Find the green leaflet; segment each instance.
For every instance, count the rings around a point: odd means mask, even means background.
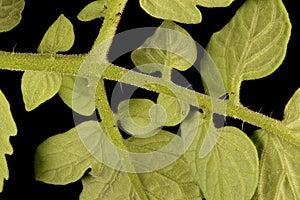
[[[259,130],[254,133],[252,138],[254,141],[260,154],[260,172],[259,183],[257,191],[257,199],[261,200],[268,199],[300,199],[300,178],[299,174],[300,162],[300,157],[299,155],[300,147],[286,140],[264,130]],[[300,99],[300,89],[298,89],[285,107],[283,123],[291,129],[291,133],[296,137],[299,137],[299,130],[300,126],[298,122],[300,117],[299,111]]]
[[[261,200],[270,199],[280,199],[284,200],[295,199],[300,199],[300,190],[299,186],[300,182],[299,170],[300,166],[300,157],[299,155],[300,147],[290,143],[283,139],[278,137],[263,130],[259,130],[254,133],[253,139],[255,143],[260,154],[260,174],[258,187],[257,192],[257,199]]]
[[[166,0],[162,1],[158,0],[140,0],[140,6],[149,14],[154,17],[162,19],[176,21],[181,23],[192,24],[196,24],[201,22],[202,16],[200,12],[195,5],[199,5],[207,7],[222,7],[230,5],[233,0],[184,0],[186,1],[178,0]]]
[[[108,9],[108,5],[110,0],[97,0],[90,3],[81,10],[77,17],[80,21],[84,21],[85,22],[93,20],[99,18],[104,18]]]
[[[33,110],[46,101],[52,98],[59,90],[62,82],[62,78],[60,74],[50,74],[42,72],[37,72],[25,71],[23,75],[22,80],[21,87],[26,110],[29,111]],[[43,38],[38,48],[38,52],[45,53],[52,53],[54,54],[58,52],[68,51],[72,46],[74,42],[74,34],[73,27],[71,23],[64,15],[60,15],[58,19],[50,26]]]
[[[277,69],[281,63],[285,55],[288,41],[290,36],[291,26],[288,16],[284,6],[280,0],[248,0],[237,12],[231,21],[220,31],[213,35],[207,47],[208,54],[211,56],[219,69],[225,85],[226,93],[231,94],[235,94],[238,98],[241,82],[244,80],[258,79],[269,75]]]
[[[25,71],[22,77],[21,88],[25,105],[26,111],[30,111],[36,108],[41,104],[50,99],[57,93],[60,87],[61,83],[61,75],[59,74],[49,74],[42,72]]]
[[[300,110],[300,89],[298,89],[293,95],[289,101],[288,102],[285,108],[284,113],[283,123],[285,123],[287,127],[288,127],[293,130],[299,132],[300,130],[300,114],[299,116]]]
[[[15,136],[17,133],[17,128],[13,119],[12,114],[11,116],[10,106],[4,95],[0,89],[0,191],[1,193],[3,189],[4,179],[6,179],[6,181],[9,177],[9,173],[7,164],[5,156],[5,154],[7,154],[11,155],[13,152],[12,146],[10,145],[9,138],[11,136]]]
[[[201,190],[206,199],[250,199],[253,195],[257,186],[258,176],[258,157],[255,147],[246,134],[234,127],[226,127],[219,129],[212,128],[207,126],[208,122],[203,119],[200,114],[195,112],[190,114],[186,120],[182,124],[182,137],[185,138],[197,131],[197,135],[193,143],[185,155],[186,158],[192,167],[194,176],[195,175]]]
[[[83,144],[90,144],[96,146],[98,139],[100,135],[97,131],[98,122],[89,121],[83,123],[72,129],[62,134],[59,134],[49,138],[47,140],[40,144],[36,151],[35,156],[35,174],[36,180],[42,181],[46,183],[57,184],[67,184],[79,180],[83,175],[87,169],[91,168],[99,162],[91,154]],[[85,134],[81,134],[80,138],[77,132],[78,132],[83,130]],[[99,149],[95,148],[95,152]]]
[[[79,77],[67,76],[63,76],[62,82],[61,86],[59,90],[59,94],[62,99],[66,105],[67,105],[71,108],[76,112],[82,115],[88,116],[92,114],[94,112],[95,108],[95,102],[94,98],[95,90],[92,86],[89,87],[88,80],[84,78]]]
[[[234,0],[198,0],[199,4],[200,5],[206,7],[226,7],[230,5]]]
[[[182,160],[178,160],[176,163],[165,169],[145,174],[138,174],[144,186],[144,189],[149,199],[157,200],[161,199],[170,200],[177,200],[196,199],[201,200],[200,192],[198,186],[193,181],[193,177],[189,173],[188,168],[189,166]],[[100,177],[87,176],[82,179],[83,187],[83,191],[80,196],[80,200],[117,200],[115,199],[126,200],[139,199],[133,189],[127,174],[106,167],[102,169]],[[110,184],[110,188],[106,186]]]
[[[89,200],[98,199],[104,200],[108,199],[135,199],[132,197],[137,197],[135,190],[136,186],[131,183],[127,173],[110,168],[96,160],[94,156],[103,154],[103,156],[110,157],[114,155],[108,155],[104,146],[108,142],[104,142],[101,138],[102,133],[98,132],[96,127],[99,126],[98,122],[93,121],[89,121],[81,124],[65,133],[54,136],[43,142],[38,148],[35,157],[35,167],[36,179],[47,183],[58,184],[66,184],[80,179],[87,170],[91,169],[88,175],[83,178],[83,190],[80,199],[85,199]],[[138,174],[142,184],[143,189],[150,199],[191,199],[200,199],[200,192],[190,172],[190,168],[182,156],[169,166],[153,172]],[[138,153],[151,152],[159,149],[168,144],[176,136],[166,131],[162,131],[151,138],[144,139],[132,138],[126,141],[124,141],[129,150]]]
[[[255,147],[246,134],[234,127],[226,127],[218,131],[220,135],[216,144],[211,152],[204,158],[199,160],[198,167],[203,170],[200,174],[201,188],[204,193],[204,196],[208,199],[250,199],[253,195],[256,189],[258,180],[258,156]],[[209,177],[209,180],[206,178]]]
[[[58,18],[49,28],[45,34],[38,48],[38,52],[45,53],[50,53],[65,52],[69,50],[73,45],[75,36],[74,37],[74,32],[72,23],[62,14],[58,17]]]
[[[196,24],[201,22],[202,18],[202,16],[200,12],[196,7],[197,3],[195,0],[188,0],[184,1],[178,0],[166,0],[162,1],[158,0],[140,0],[140,6],[150,15],[154,17],[169,20],[190,24]]]
[[[161,199],[170,200],[202,199],[200,193],[199,188],[195,182],[193,176],[191,175],[189,166],[182,156],[169,166],[159,170],[147,173],[139,173],[138,175],[142,183],[145,192],[149,199],[157,200]],[[111,169],[112,168],[103,167],[97,177],[90,175],[82,179],[83,186],[84,188],[82,194],[80,195],[80,199],[85,200],[109,200],[124,199],[128,200],[135,199],[139,199],[134,190],[126,173]],[[154,151],[169,143],[173,137],[178,137],[165,131],[161,131],[161,132],[152,137],[146,139],[136,138],[131,138],[124,142],[130,150],[141,153],[149,151]],[[155,162],[155,157],[152,161]]]
[[[189,104],[182,102],[176,98],[171,96],[160,93],[158,96],[157,103],[163,107],[166,113],[167,118],[166,119],[165,126],[174,126],[178,124],[183,121],[188,114],[190,110],[190,108]]]
[[[133,62],[139,70],[145,73],[152,73],[157,71],[164,72],[166,68],[172,69],[172,68],[183,71],[191,67],[195,61],[197,56],[197,51],[195,43],[191,36],[182,28],[175,23],[170,21],[164,21],[157,29],[154,34],[145,41],[137,50],[133,51],[131,57]]]
[[[25,5],[25,1],[23,0],[0,0],[0,32],[4,32],[8,31],[12,29],[20,23],[22,17],[21,15]]]
[[[135,137],[148,137],[153,135],[157,133],[164,124],[165,123],[166,115],[163,108],[159,105],[155,104],[153,101],[146,99],[132,99],[128,100],[125,100],[120,103],[118,107],[118,113],[116,114],[117,120],[119,120],[122,126],[127,132]]]

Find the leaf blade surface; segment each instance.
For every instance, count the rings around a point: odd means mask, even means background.
[[[30,111],[36,108],[40,105],[53,97],[59,90],[61,86],[62,80],[62,76],[59,74],[51,74],[43,72],[37,72],[25,71],[22,77],[21,88],[22,92],[26,110]],[[74,40],[74,33],[73,26],[69,20],[62,14],[58,18],[49,28],[43,38],[38,48],[38,52],[43,53],[49,53],[54,54],[58,52],[62,52],[67,51],[73,46]]]
[[[230,94],[233,93],[239,94],[240,85],[243,80],[250,80],[264,77],[274,72],[280,65],[284,59],[291,30],[291,26],[286,9],[280,0],[250,0],[245,2],[232,19],[222,30],[213,35],[207,47],[208,54],[210,55],[218,68],[220,72],[225,85],[226,93]]]
[[[257,199],[261,200],[266,199],[300,199],[300,176],[298,172],[300,167],[300,159],[299,154],[300,148],[298,144],[294,143],[262,129],[254,132],[252,138],[259,152],[260,158],[260,172],[259,183],[257,191]],[[300,106],[300,89],[298,89],[289,100],[284,111],[284,117],[282,121],[291,131],[292,136],[298,138],[300,129],[299,121],[300,119],[300,114],[299,110]]]
[[[122,199],[139,199],[135,189],[136,185],[131,182],[128,174],[123,171],[118,171],[118,168],[113,169],[100,162],[93,156],[102,154],[105,149],[102,149],[101,138],[101,134],[95,130],[95,126],[99,126],[98,122],[87,121],[65,133],[54,136],[48,139],[38,147],[35,158],[35,166],[36,178],[41,181],[54,184],[66,184],[78,180],[88,169],[92,170],[82,179],[83,189],[79,199],[86,199],[90,200],[95,199],[109,200]],[[161,169],[150,172],[137,174],[142,184],[142,189],[150,199],[197,199],[201,199],[200,191],[190,171],[190,169],[183,156],[171,164]],[[161,151],[162,154],[169,153],[159,150],[169,143],[174,138],[180,141],[179,137],[170,133],[162,130],[161,132],[152,137],[146,139],[142,138],[131,138],[124,141],[130,152],[141,153],[156,151]],[[85,138],[79,138],[79,134]],[[153,163],[156,158],[152,158]]]
[[[213,1],[205,0],[187,0],[183,1],[179,0],[166,0],[162,1],[156,0],[140,0],[140,6],[149,14],[154,17],[166,20],[176,21],[181,23],[192,24],[197,24],[201,22],[202,18],[201,13],[196,6],[199,5],[206,7],[222,7],[229,6],[234,0],[211,0]]]
[[[15,136],[17,133],[17,128],[10,111],[10,106],[7,100],[1,90],[0,91],[0,193],[2,192],[5,179],[6,181],[9,177],[9,172],[5,156],[5,154],[11,155],[13,153],[13,149],[9,141],[9,137],[11,136]]]
[[[246,135],[238,129],[233,127],[226,127],[218,129],[209,126],[209,122],[198,112],[191,112],[185,121],[183,121],[181,129],[183,138],[190,140],[189,137],[194,134],[195,130],[197,131],[195,138],[186,153],[185,156],[189,164],[192,168],[192,172],[196,179],[205,198],[208,199],[250,199],[256,190],[258,178],[258,158],[256,148]]]
[[[0,32],[4,32],[8,31],[12,29],[20,23],[22,17],[21,15],[25,5],[25,1],[23,0],[8,0],[6,1],[1,1],[0,4]]]

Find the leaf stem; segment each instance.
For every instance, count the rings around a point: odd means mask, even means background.
[[[93,48],[94,49],[103,42],[106,41],[107,48],[105,51],[105,55],[108,55],[108,52],[112,42],[112,38],[113,38],[116,32],[118,24],[119,24],[121,17],[122,14],[128,0],[111,0],[109,4],[108,12],[105,17],[104,20],[103,24],[97,37],[94,43]]]
[[[109,4],[109,10],[105,18],[102,26],[92,48],[91,53],[95,53],[97,54],[102,53],[103,56],[106,56],[104,58],[108,63],[107,56],[112,43],[112,40],[115,34],[123,11],[128,0],[112,0]],[[111,140],[117,147],[121,149],[126,150],[127,148],[123,142],[123,139],[117,125],[115,118],[108,101],[103,78],[103,74],[100,74],[99,81],[97,85],[96,92],[96,108],[99,112],[102,119],[102,122],[107,131],[104,131],[108,134]],[[134,173],[127,173],[132,185],[135,189],[136,193],[140,199],[148,199],[148,198],[144,191],[143,186],[140,179],[138,175]],[[129,156],[123,155],[120,151],[120,157],[127,170],[129,168],[134,169]],[[98,53],[99,48],[101,52]],[[97,72],[94,74],[98,74]]]
[[[269,117],[260,113],[251,110],[244,106],[240,104],[236,105],[228,103],[227,108],[226,114],[231,117],[236,118],[253,125],[261,128],[294,144],[298,146],[300,145],[300,140],[296,133],[290,129],[286,127],[284,123],[283,122]]]
[[[201,109],[211,107],[212,100],[214,100],[214,105],[213,112],[223,114],[223,107],[226,106],[226,115],[243,121],[264,129],[290,141],[294,143],[300,144],[299,140],[293,137],[289,130],[281,121],[273,119],[262,114],[253,111],[238,104],[228,103],[225,105],[226,101],[219,100],[208,96],[179,86],[167,81],[133,71],[111,64],[103,74],[103,79],[118,81],[145,89],[151,91],[159,93],[163,93],[174,96],[174,95],[171,91],[177,91],[178,96],[176,97],[188,103]],[[35,71],[42,71],[50,73],[59,73],[77,76],[76,75],[86,55],[61,55],[39,54],[11,53],[5,52],[0,52],[0,69],[22,71],[28,70]],[[88,70],[84,76],[91,77],[96,73]]]
[[[162,79],[169,81],[171,81],[172,69],[168,67],[164,66],[161,72],[162,76]]]
[[[124,144],[123,143],[123,139],[118,129],[115,118],[112,112],[107,98],[103,79],[100,79],[97,86],[96,93],[96,107],[99,112],[102,121],[101,122],[104,126],[105,127],[109,129],[109,130],[104,131],[109,134],[110,138],[114,143],[117,147],[121,148],[126,149]]]
[[[120,133],[113,113],[110,106],[107,98],[103,79],[100,79],[96,91],[97,100],[96,98],[96,107],[99,112],[100,116],[104,116],[101,122],[104,126],[102,126],[106,129],[105,131],[108,135],[110,139],[114,144],[116,147],[121,149],[127,151],[127,148],[123,142],[123,139]],[[127,173],[127,174],[129,178],[132,183],[132,186],[135,188],[136,192],[140,199],[148,199],[146,194],[145,193],[141,182],[137,174],[133,173]],[[130,168],[130,170],[134,170],[134,166],[131,164],[131,160],[129,156],[127,155],[121,154],[121,151],[119,151],[120,155],[119,155],[125,168],[126,169]]]

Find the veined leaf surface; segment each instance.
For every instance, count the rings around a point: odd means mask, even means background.
[[[21,88],[25,105],[26,110],[29,111],[33,110],[46,101],[52,98],[58,91],[61,85],[61,75],[59,74],[50,74],[43,72],[25,71],[22,77]]]
[[[172,200],[177,199],[201,199],[200,191],[190,171],[189,166],[183,157],[178,158],[175,162],[168,166],[159,170],[147,173],[141,173],[137,174],[141,182],[139,186],[133,184],[127,173],[113,169],[99,162],[94,156],[96,154],[100,155],[106,153],[101,142],[101,133],[96,131],[95,126],[99,126],[98,122],[90,121],[81,124],[65,133],[54,136],[48,139],[38,147],[35,158],[35,162],[36,178],[41,181],[49,183],[60,184],[66,184],[78,180],[89,168],[91,170],[88,175],[83,178],[83,190],[80,199],[85,200],[101,199],[102,200],[128,199],[139,199],[135,189],[137,187],[142,187],[142,190],[149,199],[168,199]],[[159,151],[159,149],[169,143],[173,138],[177,136],[165,131],[162,131],[154,136],[146,139],[138,138],[131,138],[123,142],[131,152],[141,153],[152,151]],[[102,155],[106,157],[112,155]],[[78,136],[80,131],[81,137]]]
[[[256,145],[260,155],[260,172],[259,183],[257,191],[257,199],[261,200],[268,199],[281,199],[285,200],[292,199],[300,199],[300,177],[299,173],[300,163],[300,154],[299,156],[300,146],[277,136],[264,130],[257,130],[252,137]],[[300,114],[299,110],[300,106],[300,89],[298,89],[287,104],[284,113],[284,118],[282,122],[289,128],[291,129],[291,134],[295,137],[299,137],[300,126],[299,122],[300,118]]]
[[[58,52],[65,52],[67,51],[73,46],[75,37],[72,23],[62,14],[58,17],[58,18],[49,28],[45,34],[38,48],[38,52],[45,53],[50,53],[54,54]]]
[[[191,67],[194,63],[196,59],[197,55],[197,51],[196,47],[195,42],[189,34],[185,30],[175,23],[170,21],[164,21],[157,29],[154,34],[145,41],[139,48],[132,52],[131,58],[134,63],[139,70],[145,73],[152,73],[158,71],[162,72],[166,69],[163,68],[168,68],[169,70],[173,68],[182,71],[186,70]]]
[[[234,0],[187,0],[183,1],[179,0],[166,0],[162,1],[156,0],[140,0],[140,4],[143,9],[149,14],[154,17],[162,19],[176,21],[181,23],[194,24],[200,23],[202,19],[201,13],[196,6],[199,5],[206,7],[224,7],[230,5]]]
[[[189,113],[190,109],[190,105],[181,101],[175,97],[174,97],[161,93],[158,95],[157,104],[161,105],[164,109],[166,114],[166,122],[163,124],[166,126],[174,126],[182,122],[186,117]]]
[[[51,74],[43,72],[37,72],[25,71],[23,75],[22,80],[21,87],[26,110],[29,111],[33,110],[46,101],[52,98],[59,90],[62,82],[62,78],[60,74]],[[73,27],[71,23],[64,15],[60,15],[58,19],[50,26],[43,38],[38,48],[38,52],[43,53],[49,53],[54,54],[58,52],[68,51],[72,46],[74,42],[74,34]]]
[[[291,27],[287,12],[281,0],[247,0],[244,4],[237,12],[230,22],[220,31],[213,35],[207,47],[208,54],[211,56],[216,65],[219,69],[225,85],[226,93],[231,94],[239,94],[239,89],[242,81],[261,78],[270,74],[276,70],[280,65],[285,55],[289,38],[290,37]]]
[[[68,76],[63,76],[61,86],[59,90],[59,94],[62,99],[66,105],[67,105],[76,112],[82,115],[87,116],[91,115],[95,110],[95,90],[93,87],[89,86],[88,80],[84,78],[80,77]]]
[[[93,167],[98,162],[93,156],[87,149],[84,145],[88,143],[93,144],[97,143],[97,139],[99,138],[98,133],[96,128],[99,122],[89,121],[78,125],[76,128],[73,128],[66,132],[49,138],[39,145],[36,151],[35,158],[35,175],[36,179],[45,182],[45,183],[58,184],[62,185],[74,182],[80,179],[86,171],[88,169]],[[82,134],[81,137],[78,135],[78,131],[84,131],[85,134]]]
[[[13,152],[13,149],[9,141],[9,137],[17,134],[17,129],[11,113],[9,104],[1,90],[0,91],[0,191],[1,193],[3,189],[4,179],[8,180],[9,176],[9,172],[5,156],[5,154],[9,154],[10,156]]]
[[[226,7],[230,5],[234,0],[199,0],[198,2],[200,3],[198,4],[204,7]]]
[[[159,199],[174,200],[195,199],[202,200],[199,188],[195,182],[194,178],[192,175],[188,164],[183,157],[179,157],[175,162],[164,168],[159,170],[147,173],[139,173],[138,176],[142,184],[143,189],[145,192],[148,199],[159,200]],[[97,177],[91,175],[84,178],[82,180],[84,188],[80,197],[83,200],[101,200],[130,199],[140,199],[136,194],[128,176],[126,173],[108,168],[103,168]],[[161,132],[152,137],[146,139],[140,138],[131,138],[127,141],[125,143],[129,150],[132,151],[141,153],[149,151],[155,151],[167,144],[172,139],[177,136],[174,135],[165,131],[161,131]],[[106,186],[110,184],[110,188]],[[155,162],[154,158],[153,162]]]
[[[81,10],[77,17],[79,20],[84,21],[90,21],[99,18],[104,18],[108,9],[109,1],[112,1],[110,0],[97,0],[90,3]]]
[[[4,32],[8,31],[12,29],[20,23],[22,17],[21,15],[25,5],[25,1],[23,0],[0,0],[0,32]]]
[[[219,129],[211,128],[202,123],[208,123],[203,119],[199,113],[192,112],[182,124],[182,137],[187,138],[197,130],[197,136],[185,155],[193,170],[193,174],[196,178],[203,194],[206,199],[250,199],[256,190],[258,178],[258,157],[255,147],[247,135],[238,129],[233,127],[226,127]]]
[[[117,119],[119,120],[122,126],[127,132],[135,137],[148,137],[153,135],[157,133],[164,124],[166,118],[166,114],[161,106],[156,104],[152,101],[147,99],[128,99],[130,100],[125,100],[120,103],[118,107]]]

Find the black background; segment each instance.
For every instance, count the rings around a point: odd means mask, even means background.
[[[10,173],[9,181],[5,181],[4,190],[0,195],[0,199],[54,199],[77,199],[82,189],[80,181],[64,186],[54,186],[35,181],[33,163],[35,149],[43,141],[50,136],[66,131],[74,126],[72,112],[57,95],[33,111],[25,112],[21,91],[21,82],[22,72],[2,71],[0,73],[0,88],[6,96],[11,105],[12,113],[18,128],[18,136],[10,138],[14,149],[14,154],[7,157]],[[80,22],[76,17],[80,10],[90,1],[78,0],[74,1],[68,0],[27,0],[21,23],[14,29],[8,32],[0,34],[0,50],[11,52],[35,52],[44,34],[48,28],[62,12],[73,23],[76,37],[74,46],[67,54],[74,54],[87,53],[92,45],[94,39],[97,35],[102,22],[100,19],[88,23]],[[288,100],[300,85],[298,69],[298,52],[300,52],[300,16],[299,12],[300,8],[295,1],[283,0],[289,14],[293,27],[286,58],[281,67],[273,74],[265,78],[253,81],[243,82],[241,93],[241,102],[250,108],[278,119],[282,119],[284,107]],[[198,43],[205,47],[213,33],[219,30],[228,22],[245,0],[236,0],[230,7],[209,9],[200,7],[203,17],[202,23],[197,25],[183,25]],[[151,17],[140,8],[137,0],[129,0],[124,12],[118,31],[119,32],[139,27],[159,26],[162,21]],[[202,91],[201,80],[191,72],[185,72],[184,74],[196,90]],[[257,128],[242,122],[228,118],[227,123],[242,128],[248,134]],[[130,69],[133,65],[127,55],[114,62]],[[107,81],[108,94],[114,82]]]

